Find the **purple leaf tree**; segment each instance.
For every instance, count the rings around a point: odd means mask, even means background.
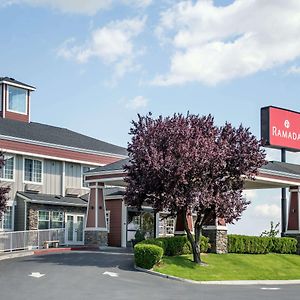
[[[4,212],[6,211],[6,206],[8,198],[8,193],[10,189],[9,188],[5,188],[0,186],[0,221],[2,217]],[[2,173],[5,162],[3,153],[0,152],[0,173]]]
[[[151,205],[156,212],[166,210],[173,216],[181,214],[188,239],[192,245],[194,263],[201,263],[199,242],[203,224],[211,218],[223,218],[227,224],[239,219],[249,203],[242,195],[243,186],[245,178],[253,180],[259,169],[265,162],[265,154],[261,144],[251,133],[249,129],[242,126],[235,128],[229,123],[221,127],[215,126],[212,115],[204,116],[175,114],[171,117],[164,118],[161,116],[155,119],[150,114],[146,116],[138,116],[138,120],[132,122],[133,126],[130,130],[133,139],[128,145],[128,150],[130,162],[125,168],[128,173],[125,199],[127,204],[140,208],[145,203]],[[191,211],[194,215],[194,236],[188,226],[187,216]]]

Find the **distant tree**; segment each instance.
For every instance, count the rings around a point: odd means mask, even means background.
[[[280,222],[278,222],[275,226],[273,221],[271,221],[270,224],[270,229],[268,230],[263,231],[260,236],[263,237],[276,237],[279,233],[280,232],[279,228]]]
[[[0,221],[1,219],[3,214],[6,210],[6,208],[8,197],[8,193],[10,189],[8,188],[0,187]],[[4,156],[4,155],[1,151],[0,153],[0,173],[3,172],[3,167],[5,163]]]
[[[140,208],[145,203],[151,205],[156,212],[166,210],[173,216],[181,214],[184,221],[184,227],[192,247],[194,262],[201,263],[199,242],[203,223],[212,218],[223,218],[227,224],[239,219],[249,202],[241,196],[245,178],[253,180],[259,169],[265,162],[265,154],[261,147],[261,143],[250,133],[249,129],[242,126],[235,128],[229,123],[221,127],[214,125],[214,120],[211,115],[205,116],[175,114],[171,117],[153,119],[151,113],[146,116],[138,116],[138,120],[132,122],[133,126],[130,130],[132,141],[128,145],[130,164],[124,167],[128,173],[125,199],[128,204]],[[190,212],[196,213],[196,218],[194,224],[194,237],[188,226],[187,216]]]

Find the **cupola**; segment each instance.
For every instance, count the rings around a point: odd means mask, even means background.
[[[0,77],[0,116],[3,118],[11,119],[26,122],[30,122],[30,93],[36,90],[36,88],[27,84],[25,84],[14,79],[9,77]]]

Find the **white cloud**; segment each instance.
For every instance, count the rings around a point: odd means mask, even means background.
[[[0,6],[6,6],[16,4],[25,4],[33,6],[40,6],[49,7],[53,9],[56,9],[65,13],[72,13],[92,15],[96,14],[98,11],[109,8],[114,4],[118,4],[111,0],[1,0]],[[119,0],[119,4],[131,5],[140,8],[144,8],[151,4],[152,0]]]
[[[123,3],[129,5],[135,6],[137,7],[144,8],[150,5],[151,3],[152,5],[152,0],[123,0]]]
[[[132,99],[127,102],[126,107],[130,109],[136,110],[147,107],[147,106],[149,102],[145,97],[141,96],[136,96],[136,97]]]
[[[170,64],[170,69],[167,74],[158,76],[153,80],[154,84],[164,85],[181,84],[192,81],[196,81],[210,85],[264,71],[293,60],[300,56],[300,19],[299,15],[300,5],[300,0],[274,0],[270,1],[254,0],[243,1],[237,0],[226,7],[217,7],[212,0],[201,0],[197,1],[183,1],[178,3],[162,13],[159,26],[156,31],[159,36],[165,40],[170,40],[174,50]]]
[[[292,66],[287,70],[287,74],[300,74],[300,67],[298,66],[294,66],[296,65]]]
[[[257,205],[254,209],[255,215],[261,217],[268,217],[272,219],[272,218],[276,218],[276,219],[280,218],[280,216],[281,210],[279,206],[275,204],[260,204],[262,205]]]
[[[256,198],[257,194],[256,190],[244,190],[243,192],[243,196],[249,201],[253,201]]]
[[[83,63],[87,62],[92,58],[98,58],[105,64],[109,64],[114,66],[115,74],[117,78],[121,77],[127,72],[135,70],[137,66],[134,61],[137,55],[141,53],[138,49],[135,49],[134,42],[133,40],[143,31],[146,20],[145,16],[144,18],[139,18],[127,19],[120,21],[113,21],[105,26],[92,31],[90,38],[84,43],[79,43],[75,44],[75,39],[69,39],[64,42],[57,52],[58,55],[67,59],[73,59],[79,63]]]
[[[96,14],[100,10],[105,9],[110,7],[112,3],[112,0],[56,0],[4,0],[2,4],[3,5],[21,4],[25,4],[33,6],[43,6],[48,7],[62,11],[62,12],[73,13],[92,15]]]

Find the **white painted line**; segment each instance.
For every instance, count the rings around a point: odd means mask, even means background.
[[[32,272],[32,273],[28,275],[28,276],[36,278],[40,278],[46,275],[44,274],[39,273],[41,272]]]
[[[260,289],[263,290],[280,290],[280,288],[275,288],[277,287],[271,288],[264,287]]]
[[[103,273],[103,275],[107,275],[111,277],[119,277],[118,273],[113,272],[109,272],[107,271]]]

